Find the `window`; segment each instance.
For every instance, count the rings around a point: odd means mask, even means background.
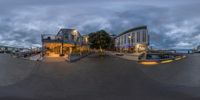
[[[74,35],[71,35],[71,40],[74,41]]]
[[[61,32],[60,30],[59,35],[62,35],[62,31]]]
[[[146,33],[147,32],[143,31],[143,35],[142,40],[144,42],[146,42]]]
[[[67,34],[63,36],[65,37],[63,38],[68,39],[68,34]]]
[[[122,45],[122,37],[120,35],[120,45]]]
[[[137,42],[140,42],[140,32],[137,32]]]
[[[47,37],[47,40],[51,40],[51,37]]]
[[[130,36],[132,35],[128,34],[127,35],[128,42],[130,42]]]
[[[124,35],[124,44],[126,44],[126,35]]]
[[[131,40],[133,44],[135,41],[135,37],[136,39],[135,34],[136,33],[132,33],[132,39]]]

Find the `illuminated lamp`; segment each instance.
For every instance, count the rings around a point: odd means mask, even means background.
[[[175,60],[180,60],[181,58],[182,57],[179,57],[175,58]]]
[[[165,60],[161,61],[161,63],[169,63],[173,61],[174,60]]]
[[[182,58],[186,58],[186,56],[182,56]]]
[[[160,64],[158,62],[154,61],[141,61],[140,64],[147,65],[153,65]]]
[[[73,30],[72,34],[75,36],[77,36],[78,31],[77,30]]]
[[[140,46],[140,44],[137,44],[136,46],[137,50]]]

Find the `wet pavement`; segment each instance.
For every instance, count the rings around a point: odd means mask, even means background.
[[[199,71],[200,69],[198,65],[200,65],[199,59],[200,55],[191,55],[185,59],[168,64],[164,64],[151,66],[147,66],[141,65],[136,62],[115,57],[111,56],[101,57],[95,56],[97,55],[92,55],[74,63],[60,62],[36,62],[14,58],[4,54],[0,54],[0,99],[7,100],[199,100],[200,98],[199,85],[200,81]]]

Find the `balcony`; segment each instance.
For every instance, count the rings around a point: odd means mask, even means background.
[[[70,38],[64,38],[63,40],[62,36],[55,35],[49,34],[43,34],[42,37],[42,42],[45,43],[63,43],[75,45],[88,45],[88,40],[84,40],[80,38],[80,37],[76,39],[77,38],[68,37]]]
[[[77,42],[73,40],[69,39],[65,39],[63,40],[61,36],[58,36],[45,34],[45,35],[42,36],[42,42],[45,43],[62,43],[75,44],[80,45],[81,43],[82,42]]]
[[[56,39],[42,39],[42,42],[45,43],[62,43],[62,40]]]

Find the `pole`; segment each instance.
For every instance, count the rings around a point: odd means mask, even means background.
[[[65,55],[63,53],[63,51],[64,39],[64,36],[62,36],[62,40],[61,47],[61,56]]]
[[[43,57],[43,51],[44,53],[43,47],[44,49],[43,44],[43,34],[41,34],[41,40],[42,44],[41,53],[42,55],[41,56]]]

